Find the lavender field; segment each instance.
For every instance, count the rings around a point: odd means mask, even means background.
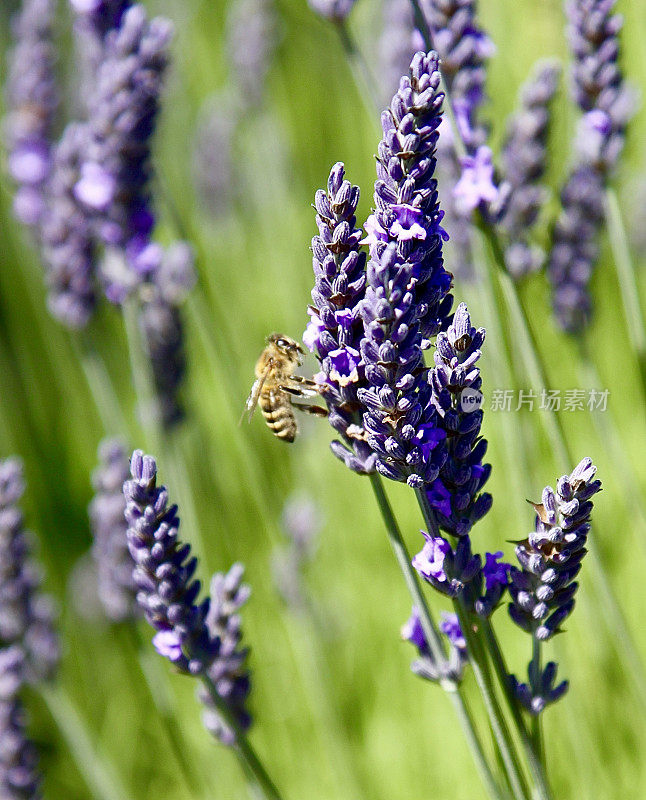
[[[646,114],[646,5],[635,0],[156,0],[3,0],[0,17],[0,799],[187,800],[400,800],[602,800],[646,796],[646,634],[642,621],[646,559]]]

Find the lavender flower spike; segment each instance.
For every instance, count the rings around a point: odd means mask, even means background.
[[[96,306],[95,283],[95,245],[90,221],[86,213],[79,208],[73,195],[79,163],[87,144],[87,129],[82,123],[71,123],[65,130],[61,139],[54,151],[52,173],[48,185],[47,210],[43,218],[41,228],[41,242],[45,267],[45,279],[49,289],[48,304],[51,313],[68,327],[81,328],[87,324]]]
[[[172,32],[171,24],[161,17],[148,22],[144,8],[138,5],[128,9],[122,18],[120,27],[110,32],[106,38],[103,58],[96,79],[96,87],[89,110],[89,140],[74,190],[76,200],[94,219],[95,230],[106,246],[116,248],[124,255],[135,285],[157,269],[162,255],[161,247],[150,242],[154,219],[147,187],[150,171],[150,141],[155,125],[163,78],[168,58],[167,51]],[[120,303],[131,288],[126,280],[109,282],[106,291],[109,299]]]
[[[591,499],[601,488],[600,481],[594,479],[596,469],[590,458],[584,458],[571,473],[560,478],[555,491],[549,486],[544,489],[541,504],[534,505],[537,513],[535,531],[516,546],[516,554],[522,569],[512,568],[510,591],[512,601],[509,607],[509,613],[515,623],[540,641],[549,639],[573,610],[575,593],[578,585],[574,580],[581,567],[581,562],[586,552],[585,545],[590,526],[590,516],[593,506]]]
[[[92,478],[95,494],[89,507],[89,513],[94,540],[92,550],[98,581],[97,591],[99,600],[108,619],[119,622],[134,618],[138,609],[135,598],[136,589],[132,574],[132,564],[127,543],[127,527],[124,517],[125,503],[122,488],[129,475],[129,459],[122,442],[115,439],[105,439],[99,446],[99,466],[94,472]]]
[[[491,506],[491,495],[481,492],[491,473],[490,464],[482,464],[488,444],[480,435],[483,413],[480,407],[482,401],[480,372],[477,366],[485,336],[484,328],[472,328],[467,306],[462,302],[456,310],[453,321],[446,331],[438,334],[434,357],[435,365],[427,377],[432,391],[431,405],[435,408],[438,429],[445,434],[446,458],[439,471],[439,476],[426,489],[427,499],[435,511],[439,526],[453,536],[465,536],[473,525],[487,513]]]
[[[25,654],[27,674],[31,682],[52,679],[60,657],[58,638],[54,629],[54,611],[49,598],[40,591],[40,575],[36,564],[30,556],[31,536],[24,528],[22,513],[17,505],[24,492],[22,464],[16,459],[10,458],[0,462],[0,551],[2,555],[0,562],[0,647],[19,646]]]
[[[568,333],[577,334],[588,324],[592,311],[592,305],[588,287],[598,254],[597,238],[604,216],[603,182],[598,172],[591,167],[583,165],[574,170],[561,192],[561,212],[552,230],[552,245],[548,266],[548,275],[551,286],[553,311],[559,326]]]
[[[442,258],[442,241],[446,236],[440,225],[442,216],[437,200],[437,187],[434,177],[435,153],[443,96],[439,89],[438,54],[418,52],[412,60],[409,77],[404,77],[389,109],[382,114],[384,138],[380,144],[375,187],[375,212],[366,223],[371,258],[368,266],[366,295],[361,307],[364,329],[361,351],[368,388],[358,388],[358,397],[365,407],[363,420],[368,442],[377,456],[377,470],[385,476],[418,487],[435,480],[443,460],[444,433],[436,424],[434,408],[429,404],[430,390],[424,374],[423,350],[430,345],[430,338],[447,326],[452,300],[450,295],[451,275],[444,270]]]
[[[312,239],[313,263],[315,285],[312,291],[312,305],[309,309],[310,321],[303,336],[304,343],[318,358],[322,370],[318,378],[323,396],[328,406],[330,423],[346,444],[336,441],[330,445],[335,455],[354,471],[364,475],[375,471],[375,458],[365,440],[365,435],[360,425],[358,389],[367,386],[360,351],[363,329],[359,308],[365,289],[365,253],[360,251],[361,232],[356,227],[355,213],[359,198],[359,188],[350,184],[344,177],[344,166],[339,161],[331,170],[326,191],[320,190],[315,195],[316,221],[320,233]]]
[[[9,69],[6,88],[7,114],[4,123],[9,171],[18,188],[14,201],[14,214],[24,224],[36,226],[40,223],[45,208],[44,189],[51,170],[54,119],[58,105],[58,97],[55,80],[55,51],[53,40],[54,3],[50,0],[25,0],[20,11],[13,20],[12,28],[15,44],[9,55]]]
[[[132,478],[124,484],[123,491],[126,502],[125,517],[128,524],[127,538],[129,550],[135,563],[133,577],[138,589],[137,600],[148,621],[157,631],[153,643],[158,652],[170,660],[181,672],[200,677],[217,692],[218,698],[242,731],[247,730],[252,722],[243,704],[249,691],[249,678],[243,667],[246,653],[238,649],[239,637],[239,623],[234,613],[246,598],[247,589],[238,585],[241,574],[239,565],[226,577],[215,577],[212,590],[215,597],[198,602],[200,583],[193,578],[198,560],[191,556],[190,545],[179,543],[179,519],[175,505],[169,507],[167,489],[156,484],[157,470],[155,459],[136,449],[132,455],[130,467]],[[214,697],[209,697],[207,724],[225,744],[233,743],[236,736],[224,718],[216,725],[214,715],[219,714]]]
[[[547,189],[540,184],[546,169],[547,151],[546,147],[551,114],[550,106],[557,89],[561,68],[557,61],[548,61],[537,64],[531,77],[521,90],[520,106],[510,120],[502,155],[503,168],[502,174],[509,191],[500,223],[511,240],[505,251],[505,260],[508,271],[515,277],[520,277],[541,267],[545,253],[529,244],[528,234],[536,222],[547,195]]]
[[[632,93],[626,85],[618,63],[619,51],[618,35],[623,23],[622,16],[612,13],[617,0],[570,0],[565,4],[569,21],[568,30],[569,41],[574,58],[572,73],[573,97],[585,115],[583,122],[583,132],[586,138],[584,155],[588,155],[588,162],[602,173],[607,173],[616,163],[623,148],[626,126],[634,110],[634,100]]]
[[[443,612],[439,628],[448,641],[450,648],[449,659],[440,665],[434,660],[425,637],[417,608],[413,607],[411,616],[402,627],[401,632],[402,639],[409,641],[418,649],[419,656],[411,665],[411,669],[414,673],[427,680],[434,682],[448,680],[457,683],[461,681],[468,658],[465,640],[456,615]]]
[[[24,654],[19,646],[15,646],[0,648],[0,799],[5,800],[41,800],[40,780],[36,770],[37,764],[37,754],[33,745],[26,737],[24,711],[18,695],[24,681]]]

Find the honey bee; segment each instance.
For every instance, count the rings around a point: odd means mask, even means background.
[[[259,405],[268,426],[275,436],[286,442],[293,442],[298,432],[294,409],[319,416],[327,416],[327,410],[319,406],[294,402],[293,397],[315,397],[319,392],[314,381],[293,373],[301,365],[304,352],[302,348],[294,339],[274,332],[266,340],[267,344],[256,363],[255,370],[256,379],[246,402],[246,412],[250,421],[257,405]]]

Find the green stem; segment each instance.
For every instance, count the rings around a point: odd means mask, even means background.
[[[71,333],[69,338],[73,349],[81,366],[103,428],[106,435],[126,434],[127,427],[124,415],[105,364],[86,331],[77,334]]]
[[[282,800],[281,795],[257,755],[227,704],[220,696],[212,680],[207,676],[203,674],[202,679],[216,708],[218,713],[233,733],[236,741],[234,746],[246,765],[266,800]]]
[[[401,569],[413,603],[418,610],[422,627],[433,658],[437,664],[446,663],[446,658],[440,637],[431,612],[419,585],[417,577],[412,566],[410,557],[384,489],[380,475],[372,474],[370,478],[375,496],[384,520],[389,540]],[[505,797],[505,793],[498,785],[491,772],[469,709],[462,694],[460,686],[453,681],[445,680],[439,682],[450,698],[466,738],[480,776],[491,798]]]
[[[123,317],[127,340],[131,372],[135,391],[139,421],[146,437],[147,445],[154,452],[158,452],[161,439],[159,431],[159,409],[155,391],[151,365],[143,344],[139,323],[139,305],[137,299],[133,297],[128,299],[123,305]]]
[[[194,796],[198,797],[201,793],[186,757],[187,748],[180,731],[174,711],[165,673],[163,671],[158,657],[151,653],[138,628],[132,623],[126,623],[125,626],[131,647],[134,651],[151,698],[158,712],[169,745],[186,784]]]
[[[129,800],[130,796],[120,781],[112,764],[94,746],[88,731],[70,696],[62,688],[43,685],[37,688],[43,698],[58,728],[67,742],[70,755],[73,757],[93,797],[97,800]]]
[[[489,619],[485,619],[480,622],[498,681],[503,690],[508,706],[524,747],[532,776],[537,792],[537,797],[541,800],[551,800],[551,794],[543,767],[534,749],[518,702],[512,691],[509,679],[510,674],[493,628]]]
[[[375,91],[375,81],[364,57],[356,43],[345,20],[334,23],[342,45],[355,76],[359,76],[359,92],[372,119],[375,108],[378,113],[383,105]],[[367,99],[371,105],[366,104]]]
[[[545,770],[545,758],[544,743],[542,729],[542,714],[535,714],[532,718],[532,731],[531,736],[534,750],[539,761]],[[538,676],[541,674],[542,667],[541,656],[541,643],[534,635],[532,638],[532,668]]]
[[[530,797],[529,792],[520,764],[519,758],[505,718],[495,693],[487,663],[486,655],[474,631],[474,625],[464,604],[460,598],[455,598],[454,607],[459,619],[461,628],[466,641],[469,655],[469,662],[472,668],[482,695],[495,738],[498,745],[512,790],[513,796],[518,800]]]
[[[643,387],[646,392],[646,327],[639,299],[639,292],[635,269],[631,256],[626,232],[622,217],[617,195],[615,189],[607,186],[605,193],[606,218],[610,243],[617,273],[627,327],[628,336],[632,346],[639,369]]]

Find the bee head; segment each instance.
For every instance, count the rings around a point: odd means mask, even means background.
[[[267,342],[274,345],[289,358],[296,359],[300,365],[304,352],[301,346],[293,338],[277,333],[273,333],[267,338]]]

